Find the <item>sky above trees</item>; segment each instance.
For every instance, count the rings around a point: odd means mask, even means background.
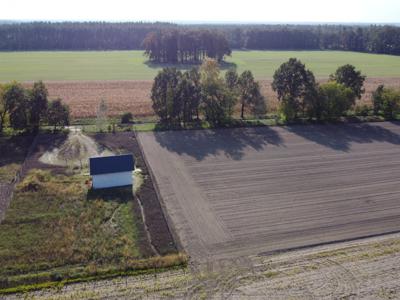
[[[34,1],[28,0],[6,0],[3,8],[0,12],[0,19],[5,20],[75,20],[79,21],[88,20],[121,21],[157,21],[190,22],[283,22],[289,23],[310,22],[325,23],[336,22],[341,23],[345,22],[356,23],[400,23],[400,0],[394,0],[274,0],[270,1],[266,0],[204,0],[197,2],[182,0],[155,0],[151,1],[113,0],[38,0]]]

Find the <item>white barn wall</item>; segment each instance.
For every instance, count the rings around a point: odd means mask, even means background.
[[[92,176],[92,180],[93,188],[97,189],[102,188],[116,187],[120,186],[133,185],[133,178],[132,171],[127,171],[129,172],[110,173],[106,174],[94,175]]]

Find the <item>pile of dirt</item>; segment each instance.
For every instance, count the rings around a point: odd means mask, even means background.
[[[74,131],[69,134],[67,138],[62,145],[45,152],[39,159],[40,162],[47,164],[61,166],[73,166],[86,167],[88,163],[90,157],[103,156],[113,155],[113,153],[107,149],[97,144],[94,140],[78,131]]]

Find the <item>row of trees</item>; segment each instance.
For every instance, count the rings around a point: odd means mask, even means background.
[[[231,51],[227,40],[224,35],[216,31],[212,32],[208,30],[162,30],[155,32],[150,32],[143,41],[142,46],[145,50],[145,55],[147,55],[151,61],[162,63],[193,63],[200,62],[206,57],[214,58],[219,61],[223,60],[225,55],[230,55]]]
[[[235,107],[240,106],[240,116],[243,120],[247,112],[253,117],[266,115],[266,101],[261,93],[259,84],[255,81],[251,71],[245,71],[239,76],[236,71],[232,69],[227,71],[224,78],[221,76],[217,61],[207,57],[199,69],[195,68],[183,73],[173,68],[166,68],[159,72],[154,81],[151,94],[154,112],[160,117],[161,123],[173,124],[190,123],[203,117],[215,126],[221,125],[231,119]],[[344,115],[355,106],[356,100],[361,98],[365,92],[364,85],[366,76],[349,64],[339,67],[326,83],[320,84],[316,82],[314,74],[300,61],[295,58],[291,58],[277,69],[273,78],[272,87],[278,97],[282,119],[290,122],[299,118],[320,121],[329,120],[336,120]],[[388,119],[396,118],[400,111],[400,91],[381,86],[373,93],[373,113],[382,115]]]
[[[59,126],[64,126],[69,124],[69,108],[59,99],[51,101],[48,100],[48,92],[42,80],[34,83],[32,88],[27,89],[17,82],[13,82],[0,86],[0,135],[3,131],[5,126],[9,125],[11,127],[16,130],[27,130],[38,131],[40,124],[45,123],[54,127],[54,131]]]
[[[179,31],[179,35],[183,42],[177,42],[186,54],[194,51],[186,42],[192,42],[196,43],[199,39],[197,32],[206,31],[212,32],[212,35],[224,35],[228,43],[228,48],[235,49],[278,49],[283,50],[316,49],[330,49],[392,54],[400,55],[400,28],[395,26],[306,25],[206,25],[180,25],[168,23],[140,23],[64,22],[57,23],[43,22],[34,22],[32,23],[0,24],[0,50],[115,50],[142,49],[142,43],[151,32],[158,33],[162,32]],[[167,40],[174,40],[174,37],[166,37]],[[183,61],[183,57],[176,58]]]
[[[339,118],[354,105],[357,98],[359,99],[365,91],[363,85],[366,77],[359,72],[351,65],[345,65],[337,69],[335,73],[330,76],[330,82],[320,85],[317,83],[312,72],[306,69],[304,64],[292,57],[289,61],[281,65],[275,73],[273,79],[272,88],[277,92],[278,98],[281,102],[281,110],[286,120],[290,121],[300,117],[306,117],[310,119],[323,120],[330,120]]]
[[[259,84],[255,81],[251,72],[247,71],[243,72],[240,76],[233,70],[226,73],[225,78],[221,76],[217,60],[206,58],[199,69],[195,68],[189,71],[183,73],[173,68],[166,68],[159,72],[155,78],[151,93],[151,97],[155,113],[159,116],[162,123],[175,124],[187,123],[200,119],[200,115],[203,115],[207,121],[217,126],[222,124],[230,119],[233,113],[236,103],[240,100],[241,108],[241,116],[244,117],[245,111],[249,111],[254,115],[263,115],[266,111],[265,100],[260,91]]]
[[[281,103],[281,111],[286,120],[291,121],[299,117],[319,120],[335,120],[342,116],[355,105],[356,100],[360,98],[365,91],[364,84],[366,77],[352,65],[345,65],[338,68],[327,83],[319,85],[315,80],[313,73],[305,68],[305,65],[295,58],[291,58],[289,61],[281,65],[274,75],[272,86],[276,92]],[[385,118],[392,119],[400,112],[400,92],[380,85],[373,95],[374,109],[374,114],[383,114]]]

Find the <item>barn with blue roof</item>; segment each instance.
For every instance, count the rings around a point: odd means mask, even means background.
[[[103,157],[96,157],[90,158],[90,174],[92,178],[92,185],[94,189],[117,187],[131,185],[133,185],[133,177],[132,173],[134,169],[134,159],[132,154],[126,154],[124,155],[111,156]]]

